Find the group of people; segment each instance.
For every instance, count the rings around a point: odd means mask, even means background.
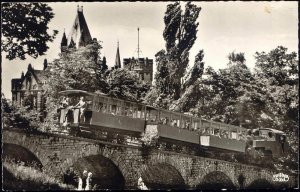
[[[85,169],[83,172],[82,178],[80,177],[78,177],[78,190],[91,190],[92,188],[92,174],[91,172],[87,172]]]
[[[84,112],[86,105],[86,101],[84,101],[84,97],[82,96],[79,101],[75,106],[72,106],[70,103],[70,98],[66,97],[63,97],[60,104],[61,104],[60,109],[66,109],[68,110],[64,110],[64,114],[61,116],[64,118],[63,121],[63,125],[66,126],[68,122],[68,116],[72,114],[75,108],[79,108],[80,112],[80,120]]]

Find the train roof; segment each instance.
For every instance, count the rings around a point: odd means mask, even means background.
[[[67,90],[59,92],[58,94],[63,95],[85,95],[94,96],[95,94],[85,91],[81,90],[75,90],[71,89],[73,90]]]
[[[275,133],[282,134],[286,134],[282,131],[270,128],[260,128],[260,130],[267,130],[271,131]]]

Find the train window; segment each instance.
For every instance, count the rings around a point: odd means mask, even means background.
[[[112,113],[116,114],[117,110],[117,105],[111,105],[111,113]]]
[[[208,121],[204,120],[201,121],[202,125],[201,127],[204,128],[209,128],[210,127],[210,123]]]
[[[171,116],[171,122],[170,120],[171,126],[175,127],[179,127],[180,123],[180,115],[176,114],[173,113]]]
[[[218,129],[214,129],[214,135],[220,136],[220,130]]]
[[[137,111],[137,107],[135,104],[132,108],[133,118],[138,118]]]
[[[274,137],[273,136],[273,133],[272,132],[268,132],[269,139],[270,138]]]
[[[139,105],[138,104],[137,113],[137,117],[140,118],[144,118],[144,113],[143,106]]]
[[[185,129],[189,129],[190,127],[190,117],[182,115],[181,118],[182,119],[181,128]]]
[[[170,124],[170,113],[166,111],[160,111],[160,123],[163,124]]]
[[[192,129],[195,130],[199,130],[200,128],[200,123],[198,119],[193,118],[192,123]]]

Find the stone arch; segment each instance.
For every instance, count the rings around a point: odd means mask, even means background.
[[[197,189],[232,189],[236,189],[236,187],[233,183],[231,179],[224,173],[220,171],[213,171],[204,176],[201,183],[197,185]]]
[[[146,186],[150,189],[184,189],[186,188],[184,180],[179,171],[173,166],[169,164],[165,163],[156,163],[158,164],[153,164],[145,165],[141,170],[141,177],[143,180]]]
[[[3,159],[10,159],[14,161],[15,162],[24,162],[24,165],[34,167],[42,171],[43,165],[36,155],[28,149],[22,146],[16,144],[8,143],[3,143]]]
[[[76,179],[77,177],[75,174],[79,175],[81,177],[84,170],[92,173],[92,186],[96,189],[124,189],[125,185],[125,179],[122,173],[116,164],[110,159],[99,154],[100,155],[95,155],[85,156],[78,159],[67,169],[63,176],[64,183],[73,185],[77,187],[78,183]]]
[[[257,179],[250,183],[247,187],[247,189],[270,189],[274,188],[273,184],[267,180],[265,179],[259,178],[261,179]]]

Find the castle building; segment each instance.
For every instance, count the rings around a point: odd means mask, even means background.
[[[152,84],[153,76],[153,59],[143,58],[139,58],[140,54],[139,39],[139,27],[138,30],[138,43],[137,54],[137,58],[131,57],[133,58],[124,58],[123,61],[123,68],[130,70],[128,71],[133,71],[137,73],[140,79],[141,80],[142,80],[149,84]],[[115,65],[112,69],[121,68],[120,58],[119,47],[119,41],[118,43],[117,52],[116,56]]]
[[[21,78],[13,79],[12,78],[11,84],[12,90],[11,88],[12,94],[12,101],[13,105],[29,105],[31,109],[35,109],[40,110],[42,109],[45,102],[45,101],[42,97],[42,87],[44,83],[45,85],[46,79],[45,74],[45,70],[47,67],[47,61],[45,58],[44,62],[44,66],[43,70],[35,70],[30,63],[28,67],[26,74],[22,73]]]
[[[21,78],[16,78],[11,80],[12,102],[15,105],[27,105],[29,104],[32,109],[42,110],[46,99],[42,97],[42,86],[46,83],[46,79],[45,70],[47,67],[47,61],[45,58],[44,62],[44,66],[43,70],[37,70],[33,68],[31,64],[28,65],[27,71],[25,74],[22,72]],[[97,40],[92,38],[83,13],[83,6],[80,10],[78,6],[77,10],[77,14],[74,23],[68,36],[68,38],[64,31],[61,43],[61,52],[64,52],[66,48],[76,48],[85,46],[93,41],[91,40]]]
[[[131,71],[135,71],[139,76],[140,79],[150,84],[152,83],[153,77],[153,59],[143,58],[137,58],[131,57],[133,58],[124,58],[123,61],[123,67]]]
[[[35,70],[30,63],[28,66],[27,72],[25,74],[22,72],[21,78],[15,78],[11,80],[12,101],[14,105],[30,105],[32,109],[43,110],[44,108],[45,98],[42,97],[42,87],[46,82],[46,77],[45,70],[47,67],[47,61],[45,58],[44,62],[44,66],[43,70]],[[67,37],[64,30],[60,46],[62,54],[65,52],[67,48],[76,48],[83,47],[94,41],[97,41],[97,39],[93,39],[91,35],[86,21],[83,12],[83,8],[81,5],[81,10],[78,5],[77,10],[77,14],[73,25],[68,36]],[[143,58],[139,58],[139,42],[138,45],[138,58],[127,58],[123,59],[123,68],[136,72],[139,75],[140,79],[150,84],[152,83],[153,77],[153,59]],[[115,64],[111,70],[121,68],[121,62],[119,46],[119,41],[118,43]],[[102,62],[106,63],[106,59],[104,56]]]

